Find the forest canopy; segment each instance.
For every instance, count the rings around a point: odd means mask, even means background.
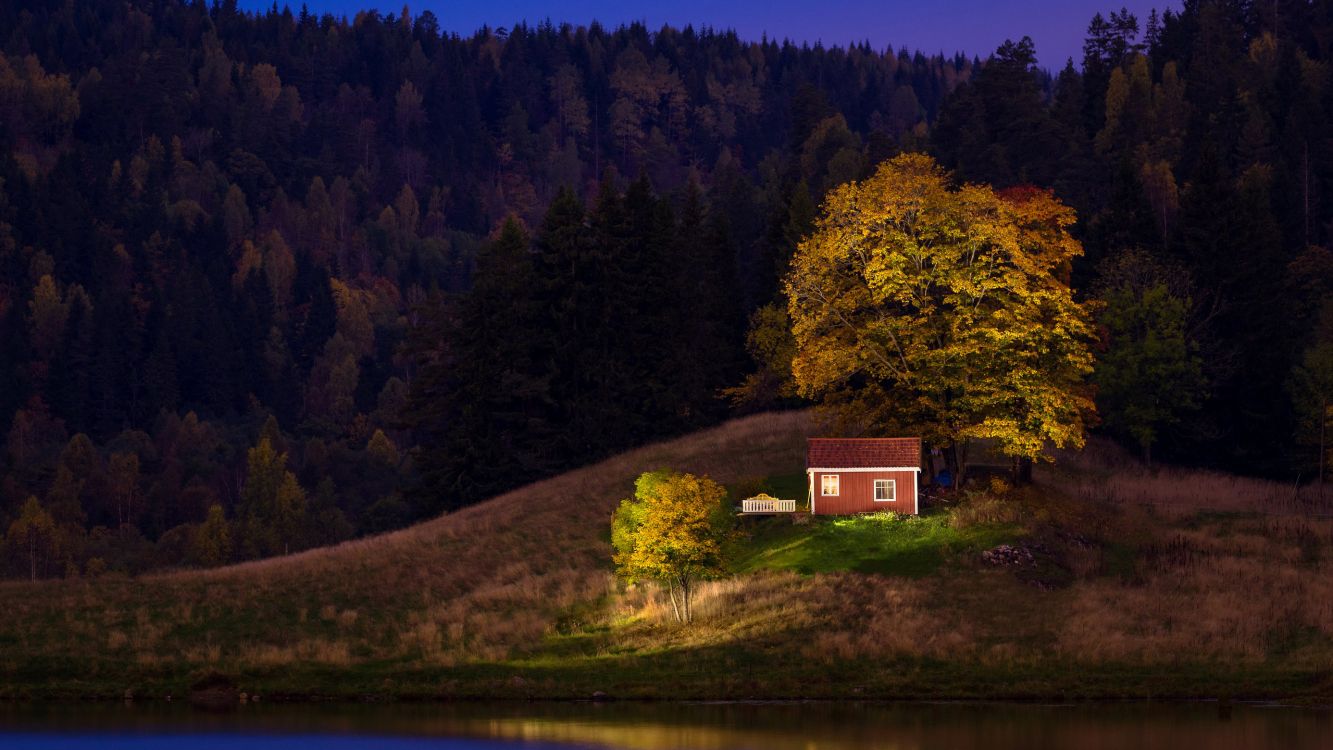
[[[50,576],[224,563],[390,529],[643,442],[717,422],[734,408],[775,408],[801,403],[789,383],[792,349],[782,279],[830,193],[901,153],[929,153],[959,181],[1006,191],[1049,191],[1078,218],[1067,230],[1086,250],[1065,269],[1080,303],[1098,298],[1097,402],[1106,432],[1155,458],[1286,477],[1319,471],[1327,432],[1333,229],[1333,72],[1329,71],[1333,2],[1198,0],[1144,20],[1122,11],[1090,20],[1083,58],[1054,73],[1038,69],[1030,39],[1008,41],[985,59],[738,38],[731,31],[540,24],[452,34],[430,12],[337,17],[281,8],[244,14],[230,1],[47,2],[0,5],[0,518],[9,575]]]

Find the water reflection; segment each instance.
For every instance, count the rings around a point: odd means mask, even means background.
[[[477,740],[421,737],[412,738],[369,736],[300,735],[244,736],[235,734],[139,735],[105,735],[91,734],[56,735],[45,733],[33,734],[0,735],[0,741],[6,749],[25,750],[185,750],[232,750],[243,747],[247,750],[301,750],[306,748],[324,750],[482,750],[507,750],[514,747],[529,750],[571,750],[568,744],[539,743],[533,744],[501,740]]]
[[[513,704],[252,706],[227,714],[204,714],[165,704],[0,707],[0,748],[84,749],[89,748],[244,748],[250,750],[299,747],[461,750],[511,748],[613,748],[617,750],[893,750],[1041,750],[1045,748],[1172,750],[1197,747],[1224,750],[1333,748],[1333,723],[1328,712],[1241,704],[1222,711],[1216,704],[834,704],[824,703],[696,704],[607,704]]]

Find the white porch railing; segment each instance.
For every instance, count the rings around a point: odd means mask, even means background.
[[[795,512],[796,501],[780,499],[744,499],[742,503],[742,513],[791,513]]]

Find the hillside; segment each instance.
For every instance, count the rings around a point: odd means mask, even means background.
[[[545,481],[409,529],[286,557],[201,572],[0,585],[0,600],[10,614],[0,626],[0,694],[15,696],[37,691],[66,694],[180,691],[189,675],[211,669],[255,676],[265,692],[289,690],[300,693],[441,692],[458,666],[476,658],[489,663],[528,651],[547,634],[571,627],[570,614],[593,606],[613,590],[606,537],[611,510],[639,472],[669,464],[728,478],[800,465],[803,416],[757,416],[673,442],[646,448]],[[469,683],[462,692],[492,689]]]
[[[33,566],[0,538],[0,577],[62,577],[71,570],[126,573],[240,562],[393,530],[652,441],[718,424],[728,411],[715,394],[746,375],[745,320],[775,295],[783,266],[828,188],[863,174],[902,145],[922,146],[928,122],[975,67],[969,58],[747,39],[721,29],[600,25],[591,18],[476,30],[449,27],[427,9],[332,13],[276,6],[247,14],[232,1],[0,2],[0,533],[35,499],[57,527]],[[308,499],[303,517],[275,525],[263,499],[242,497],[236,475],[265,436]],[[203,533],[227,526],[231,548],[193,542]],[[657,295],[676,301],[668,316]]]
[[[988,185],[1009,202],[1047,192],[1073,212],[1058,274],[1078,300],[1095,301],[1105,341],[1091,376],[1103,433],[1164,460],[1287,479],[1316,473],[1333,392],[1333,127],[1333,4],[1292,2],[1279,13],[1242,0],[1203,0],[1141,19],[1124,9],[1090,17],[1081,59],[1047,72],[1017,15],[1008,41],[980,59],[856,43],[844,46],[745,38],[720,26],[609,27],[577,13],[545,23],[462,29],[422,8],[331,12],[275,4],[249,14],[227,0],[12,0],[0,4],[0,543],[0,578],[44,578],[221,566],[388,532],[650,442],[716,425],[731,415],[723,388],[758,411],[785,403],[787,305],[792,263],[842,187],[869,181],[886,161],[925,152],[961,184]]]
[[[756,415],[574,471],[406,530],[277,559],[206,571],[0,585],[0,697],[181,696],[200,676],[217,671],[264,698],[586,697],[598,689],[616,697],[691,698],[802,697],[972,697],[1143,696],[1327,697],[1333,690],[1333,583],[1326,574],[1332,525],[1311,515],[1316,499],[1261,482],[1194,473],[1161,472],[1149,479],[1132,465],[1104,455],[1067,456],[1060,471],[1042,471],[1036,487],[995,499],[980,492],[957,506],[900,526],[894,533],[911,535],[913,527],[973,533],[999,529],[1036,553],[1038,564],[1014,569],[987,565],[969,548],[942,546],[933,565],[896,571],[796,573],[749,559],[750,572],[709,586],[701,595],[695,627],[674,626],[655,591],[618,589],[609,572],[608,515],[641,470],[670,466],[737,483],[799,472],[810,418],[805,412]],[[754,526],[750,545],[787,532],[768,523]],[[1227,500],[1218,512],[1207,510],[1209,497]],[[837,531],[816,521],[814,534]]]

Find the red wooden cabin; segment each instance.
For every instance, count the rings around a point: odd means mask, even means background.
[[[807,469],[811,513],[820,514],[848,514],[882,511],[915,514],[919,512],[919,475],[921,468],[921,442],[919,438],[809,438],[807,454]]]

